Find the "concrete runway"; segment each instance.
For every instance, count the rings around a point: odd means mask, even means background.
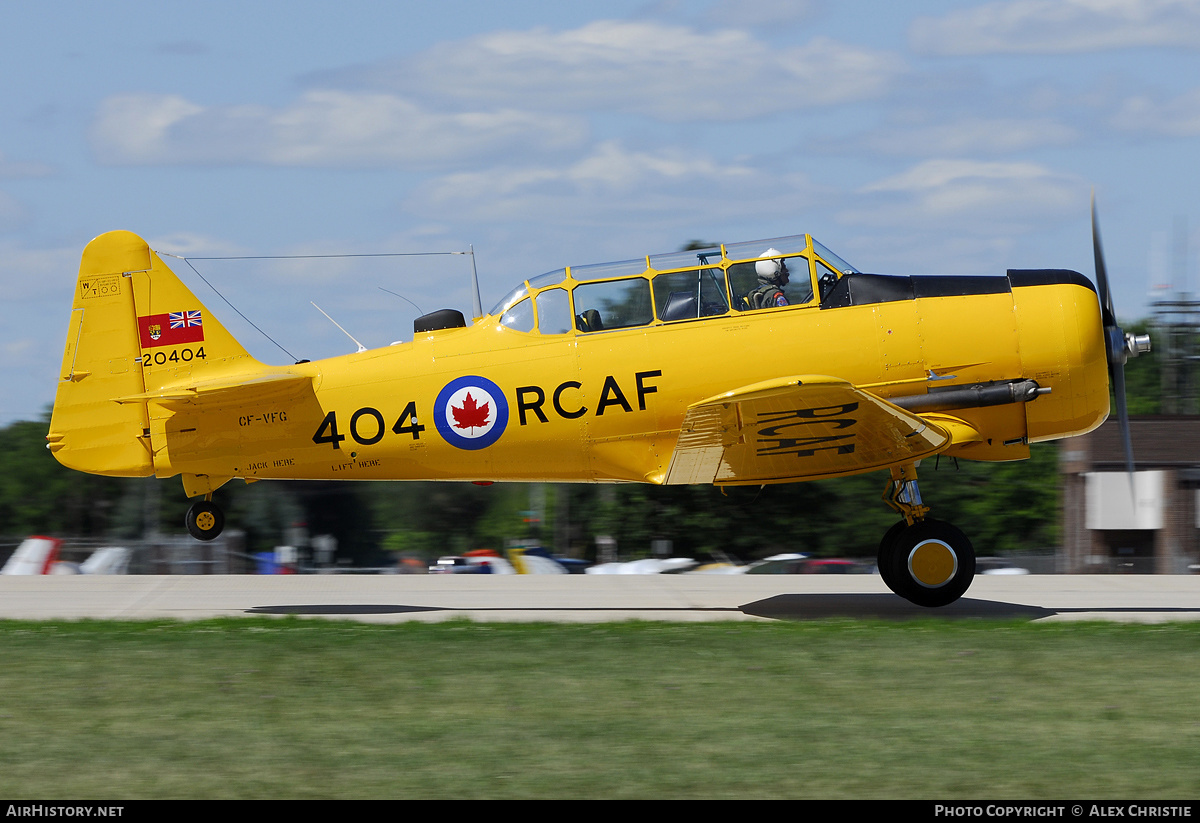
[[[827,618],[948,619],[975,617],[1029,620],[1099,620],[1148,623],[1200,619],[1200,576],[978,576],[965,597],[948,607],[933,610],[916,607],[889,592],[878,576],[603,575],[537,576],[435,575],[157,576],[0,576],[0,619],[186,620],[257,615],[289,615],[383,623],[417,620],[431,622],[463,617],[476,622],[506,621],[593,622],[640,620],[683,622],[726,620],[803,620]]]

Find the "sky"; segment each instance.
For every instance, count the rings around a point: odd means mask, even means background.
[[[994,2],[823,0],[604,1],[278,2],[0,1],[0,425],[37,418],[52,404],[81,251],[92,238],[113,228],[138,232],[164,259],[253,354],[271,364],[350,353],[356,346],[312,306],[316,304],[369,348],[411,338],[416,315],[449,306],[470,315],[472,258],[486,311],[519,281],[553,269],[675,251],[691,240],[729,243],[808,232],[857,268],[869,272],[999,274],[1010,268],[1068,268],[1093,276],[1089,199],[1094,190],[1117,313],[1126,320],[1145,316],[1164,290],[1196,291],[1200,226],[1200,3],[1196,0],[998,0]],[[230,260],[195,258],[335,255],[414,256]]]

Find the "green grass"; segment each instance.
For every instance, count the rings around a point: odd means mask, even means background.
[[[381,626],[289,618],[177,623],[0,623],[0,796],[11,798],[526,798],[530,797],[665,798],[1196,798],[1200,791],[1200,625],[1028,624],[930,620],[899,624],[865,622],[551,625],[442,623]]]

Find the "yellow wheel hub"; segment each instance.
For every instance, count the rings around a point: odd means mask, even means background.
[[[216,527],[216,519],[211,512],[201,512],[196,518],[196,524],[198,528],[204,531],[209,531]]]
[[[944,585],[952,580],[958,568],[958,558],[953,549],[946,542],[934,539],[921,542],[910,552],[908,566],[913,579],[919,584],[927,588],[936,588]]]

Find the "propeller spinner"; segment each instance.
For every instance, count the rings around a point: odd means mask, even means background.
[[[1127,407],[1123,365],[1130,359],[1151,350],[1150,335],[1125,333],[1116,322],[1100,238],[1095,198],[1093,193],[1091,208],[1093,246],[1096,276],[1102,315],[1103,329],[1110,380],[1113,387],[1125,456],[1126,470],[1131,476],[1134,470],[1134,463]]]

